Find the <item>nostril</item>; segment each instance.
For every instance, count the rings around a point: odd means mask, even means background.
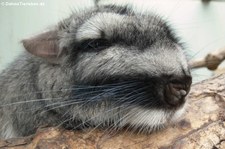
[[[186,89],[186,85],[181,83],[172,83],[171,81],[170,85],[171,83],[171,87],[177,90],[185,90]]]
[[[181,84],[176,84],[170,83],[170,85],[169,85],[172,91],[173,89],[175,93],[179,93],[179,95],[184,96],[188,95],[187,94],[187,89],[185,85]]]
[[[169,80],[165,87],[165,101],[169,104],[173,106],[178,106],[185,102],[185,98],[190,90],[191,83],[192,81],[191,77],[187,76],[188,77],[183,77],[181,78],[177,77],[174,79],[169,79]]]
[[[192,77],[190,76],[186,76],[184,77],[178,77],[171,79],[170,79],[168,83],[172,83],[174,88],[181,89],[188,91],[189,91],[192,81]]]

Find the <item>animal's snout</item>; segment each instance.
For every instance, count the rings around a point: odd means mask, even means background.
[[[186,76],[182,77],[176,77],[168,80],[168,81],[165,86],[164,94],[165,98],[164,97],[165,102],[169,104],[171,106],[176,106],[174,107],[181,105],[185,102],[185,98],[189,92],[190,91],[190,87],[192,82],[192,77],[190,76]]]

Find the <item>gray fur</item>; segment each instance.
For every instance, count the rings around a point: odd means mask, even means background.
[[[166,125],[177,111],[183,107],[168,108],[161,104],[160,100],[155,97],[150,97],[149,105],[145,106],[141,103],[144,97],[132,95],[127,98],[131,103],[127,101],[120,102],[123,98],[112,97],[108,94],[94,98],[94,101],[87,101],[84,93],[79,93],[83,96],[77,97],[76,90],[77,91],[76,85],[90,86],[101,85],[109,79],[111,83],[117,83],[118,77],[127,80],[150,79],[155,78],[165,80],[165,76],[174,76],[178,78],[190,75],[185,56],[183,51],[183,47],[179,42],[165,21],[158,16],[153,14],[143,14],[135,13],[130,7],[102,6],[81,12],[74,13],[68,18],[61,22],[52,30],[57,32],[57,43],[62,53],[58,58],[57,62],[38,57],[31,54],[26,51],[21,55],[6,69],[0,75],[0,138],[8,138],[29,135],[35,133],[36,129],[42,125],[57,126],[62,126],[75,129],[81,126],[90,126],[95,127],[100,126],[108,128],[112,126],[118,128],[131,124],[134,128],[138,127],[147,128],[143,130],[149,131]],[[110,45],[101,50],[93,48],[85,49],[78,45],[83,41],[89,39],[97,39],[101,37],[110,41]],[[156,83],[154,81],[153,87],[149,89],[150,95],[157,94],[161,97],[163,87],[162,82]],[[150,115],[143,116],[143,111],[155,114],[151,116],[156,118],[150,123]],[[117,86],[120,90],[125,91],[127,86],[134,86],[125,83],[125,87]],[[137,112],[142,112],[142,117],[138,117]],[[117,78],[115,82],[110,80]],[[134,87],[132,91],[138,89]],[[161,113],[157,115],[157,110]]]

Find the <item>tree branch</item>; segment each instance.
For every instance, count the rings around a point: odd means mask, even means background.
[[[225,47],[223,48],[222,48],[218,50],[212,52],[206,55],[206,57],[204,58],[191,61],[189,64],[192,69],[197,68],[206,67],[210,70],[216,70],[217,68],[222,62],[225,58]]]

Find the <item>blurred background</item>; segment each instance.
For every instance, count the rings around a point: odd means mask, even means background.
[[[100,3],[109,3],[113,2],[123,4],[127,3],[127,1],[133,5],[137,10],[143,12],[148,11],[157,13],[166,18],[185,44],[188,50],[189,59],[196,59],[204,56],[211,51],[216,50],[222,47],[225,47],[225,1],[223,0],[204,1],[200,0],[113,0],[100,0]],[[24,50],[20,42],[23,39],[38,33],[55,24],[64,18],[69,16],[72,11],[81,10],[94,6],[94,2],[91,0],[68,0],[64,1],[60,0],[0,0],[0,32],[2,37],[0,39],[0,71],[6,67],[20,52]],[[198,82],[211,76],[214,73],[202,67],[201,69],[193,70],[194,82]]]

